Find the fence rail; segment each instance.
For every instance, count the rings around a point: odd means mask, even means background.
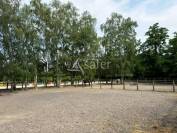
[[[147,91],[159,91],[172,92],[176,92],[177,90],[177,81],[173,80],[126,80],[122,81],[118,80],[106,81],[102,80],[99,80],[95,81],[89,81],[85,83],[83,82],[85,81],[80,81],[74,82],[74,87],[83,87],[98,88],[103,89],[101,88],[119,89],[126,90]],[[0,90],[5,89],[11,89],[11,83],[1,82],[0,83]],[[38,82],[38,88],[47,87],[55,87],[55,84],[50,82],[49,84],[40,83],[40,85]],[[68,80],[68,82],[61,82],[61,85],[62,87],[71,86],[71,84]],[[16,84],[16,88],[18,89],[22,89],[24,88],[24,84],[19,82],[19,83]],[[34,88],[34,83],[28,83],[27,88]]]
[[[97,87],[95,88],[107,88],[116,89],[129,90],[144,91],[142,90],[147,91],[157,91],[172,92],[176,92],[177,86],[177,81],[173,80],[124,80],[121,84],[121,81],[118,82],[114,80],[115,81],[102,81],[104,80],[100,81],[96,83]]]

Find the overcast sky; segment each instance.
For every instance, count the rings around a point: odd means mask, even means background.
[[[148,30],[149,26],[157,22],[159,22],[161,26],[166,27],[170,30],[169,32],[170,36],[173,36],[173,32],[177,31],[177,0],[61,0],[62,2],[66,2],[71,1],[82,13],[84,10],[88,10],[93,16],[97,18],[97,24],[96,28],[99,36],[100,34],[101,36],[100,25],[106,21],[106,18],[110,16],[112,12],[116,12],[123,15],[125,17],[131,17],[135,22],[136,20],[138,24],[138,28],[136,29],[137,33],[137,37],[144,41],[145,37],[144,36],[145,32]],[[24,0],[22,1],[28,2],[31,0]],[[46,2],[50,0],[42,0]]]

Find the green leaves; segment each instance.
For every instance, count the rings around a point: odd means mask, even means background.
[[[136,39],[136,31],[137,23],[130,18],[125,18],[117,13],[112,13],[105,23],[100,26],[103,33],[103,37],[98,37],[95,29],[96,19],[87,10],[80,14],[77,8],[71,3],[63,3],[58,0],[53,0],[48,4],[41,2],[41,0],[31,0],[29,5],[20,5],[20,0],[1,0],[0,7],[0,71],[0,80],[10,80],[33,81],[33,77],[36,81],[39,74],[39,80],[53,80],[58,84],[63,77],[67,77],[67,80],[74,75],[79,79],[84,78],[89,80],[97,77],[114,78],[120,78],[135,76],[144,77],[149,76],[156,77],[162,74],[165,76],[177,76],[177,33],[167,44],[168,36],[168,30],[157,23],[151,26],[150,27],[146,34],[147,38],[145,42],[142,43]],[[85,72],[84,76],[80,73],[74,74],[67,71],[64,63],[69,62],[71,64],[78,59],[82,61],[95,59],[101,62],[111,62],[109,69],[103,70],[100,68],[93,69],[84,67],[81,62],[81,65]]]
[[[148,37],[145,43],[145,46],[149,52],[152,52],[152,54],[162,54],[163,50],[166,46],[164,45],[166,45],[166,41],[168,38],[168,29],[161,27],[160,28],[158,23],[156,23],[152,26],[150,26],[148,33],[147,31],[145,35]]]
[[[145,70],[145,75],[151,77],[157,77],[162,76],[162,78],[165,74],[163,69],[165,69],[163,65],[164,63],[164,53],[167,48],[168,31],[169,30],[163,27],[160,27],[158,23],[155,23],[155,24],[149,27],[149,31],[147,31],[145,35],[147,36],[147,37],[146,41],[142,44],[141,49],[143,61],[144,66]]]
[[[107,19],[106,23],[101,25],[101,30],[103,31],[104,35],[102,39],[102,43],[105,49],[105,56],[110,59],[110,60],[113,64],[111,65],[115,67],[114,68],[110,68],[114,74],[118,75],[121,77],[128,74],[129,75],[130,75],[135,54],[136,42],[136,34],[135,29],[137,25],[136,22],[133,21],[129,18],[124,18],[120,15],[116,13],[112,13],[111,17]]]

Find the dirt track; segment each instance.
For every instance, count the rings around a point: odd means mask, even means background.
[[[177,132],[177,128],[175,128],[177,125],[177,94],[175,93],[156,92],[146,91],[127,91],[112,89],[101,89],[79,88],[67,88],[63,89],[57,89],[33,90],[2,96],[0,96],[0,133],[123,133],[150,132]]]

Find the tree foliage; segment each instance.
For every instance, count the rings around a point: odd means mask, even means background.
[[[148,77],[161,77],[165,76],[164,65],[163,67],[164,61],[164,55],[165,51],[167,48],[168,31],[166,28],[162,27],[160,27],[158,23],[155,23],[152,27],[151,25],[149,29],[145,34],[147,37],[146,41],[142,44],[140,48],[141,48],[141,52],[142,62],[144,66],[145,70],[144,71],[144,75]]]
[[[120,15],[116,13],[112,13],[111,18],[108,18],[106,22],[106,23],[101,25],[101,28],[104,34],[103,38],[102,39],[102,43],[105,49],[105,57],[108,61],[108,59],[112,62],[110,70],[112,74],[111,75],[115,74],[114,78],[115,77],[119,77],[123,78],[125,76],[131,75],[133,70],[135,53],[136,45],[137,41],[136,39],[136,35],[135,28],[137,27],[137,23],[131,20],[131,18],[124,18]]]
[[[168,36],[168,28],[160,27],[158,23],[151,26],[145,35],[148,38],[142,44],[136,37],[136,31],[137,23],[130,18],[125,18],[117,13],[112,13],[110,17],[100,26],[103,33],[103,37],[98,37],[95,26],[96,26],[96,19],[87,10],[80,14],[76,7],[71,2],[63,3],[58,0],[53,0],[49,3],[44,3],[40,0],[31,0],[29,4],[22,5],[20,0],[1,0],[0,5],[0,81],[17,82],[25,83],[25,87],[28,82],[35,82],[37,88],[37,82],[44,82],[53,81],[56,86],[60,87],[60,81],[71,80],[74,84],[74,80],[79,80],[83,79],[88,80],[93,80],[96,78],[104,78],[108,79],[119,78],[177,78],[177,33],[175,33],[173,38],[169,39]],[[72,66],[76,60],[79,60],[84,73],[80,72],[74,72],[68,71]],[[100,63],[108,63],[109,65],[105,70],[101,67]]]

